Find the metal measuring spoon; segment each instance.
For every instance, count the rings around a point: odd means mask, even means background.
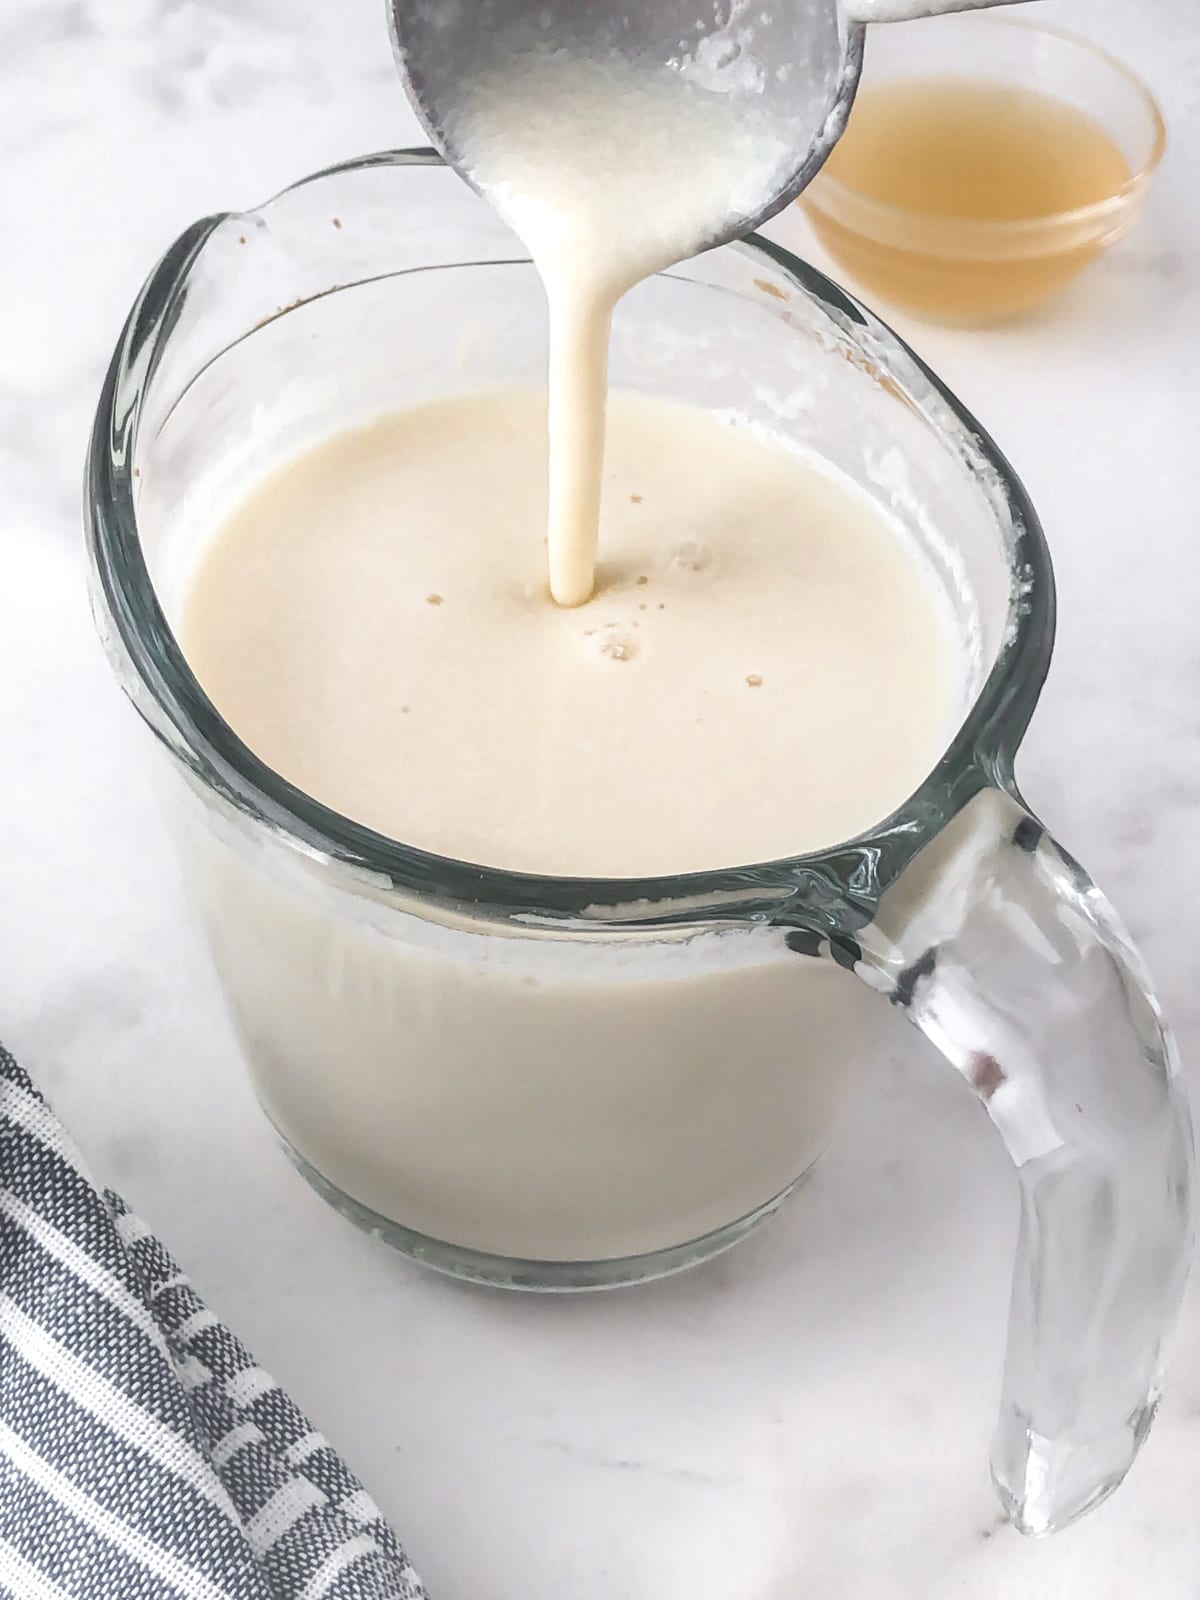
[[[726,216],[707,243],[714,246],[744,235],[791,203],[815,176],[845,128],[861,73],[865,24],[1018,3],[1014,0],[707,0],[702,10],[698,0],[387,0],[396,59],[411,100],[433,143],[469,183],[473,177],[452,135],[466,90],[484,75],[495,74],[530,51],[562,51],[575,59],[623,59],[644,70],[672,72],[684,61],[706,60],[722,71],[721,90],[735,116],[742,107],[762,125],[776,126],[796,156],[794,166],[766,203],[751,213]]]

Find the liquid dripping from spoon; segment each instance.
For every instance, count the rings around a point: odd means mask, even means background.
[[[702,53],[668,71],[643,69],[622,59],[589,60],[554,51],[531,51],[512,66],[469,84],[448,131],[472,180],[526,244],[546,287],[550,320],[550,402],[549,579],[552,598],[563,607],[583,604],[594,590],[602,480],[609,341],[613,312],[620,297],[641,280],[700,251],[718,235],[729,216],[754,214],[785,178],[795,154],[778,126],[710,85],[739,64],[737,57],[715,61]]]

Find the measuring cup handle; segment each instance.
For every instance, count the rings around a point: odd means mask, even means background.
[[[843,10],[851,21],[861,23],[905,21],[928,17],[951,11],[956,12],[987,9],[1002,5],[1023,3],[1023,0],[843,0]]]
[[[1123,1480],[1148,1430],[1158,1397],[1163,1345],[1178,1311],[1192,1251],[1192,1129],[1173,1048],[1138,955],[1108,901],[1011,792],[992,787],[977,795],[883,896],[875,922],[860,935],[864,977],[889,995],[971,1085],[994,1122],[1018,1171],[1021,1211],[1002,1406],[992,1459],[992,1474],[1004,1506],[1021,1531],[1035,1535],[1062,1527],[1098,1503]]]

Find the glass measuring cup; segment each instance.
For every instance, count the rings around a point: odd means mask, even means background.
[[[1027,1532],[1066,1524],[1121,1482],[1154,1414],[1162,1347],[1179,1301],[1190,1252],[1192,1145],[1172,1049],[1136,954],[1108,903],[1021,803],[1012,764],[1050,662],[1054,604],[1049,557],[1031,505],[1000,454],[948,392],[885,327],[822,276],[762,240],[727,247],[640,286],[620,308],[614,332],[613,382],[741,415],[829,459],[869,492],[922,550],[956,609],[974,668],[958,735],[916,795],[868,833],[821,854],[670,879],[596,882],[525,877],[420,853],[328,811],[262,765],[220,718],[195,681],[172,633],[189,567],[226,503],[306,442],[394,407],[497,382],[540,382],[546,366],[544,308],[535,272],[503,225],[427,151],[371,157],[304,181],[255,212],[206,218],[184,233],[151,274],[121,337],[99,404],[88,465],[87,513],[96,615],[118,678],[159,743],[162,786],[261,1101],[299,1167],[339,1209],[431,1265],[481,1280],[531,1287],[594,1287],[674,1270],[735,1241],[791,1189],[831,1136],[849,1069],[869,1055],[873,1032],[905,1014],[973,1086],[1018,1169],[1022,1214],[1002,1411],[992,1467],[1005,1506]]]

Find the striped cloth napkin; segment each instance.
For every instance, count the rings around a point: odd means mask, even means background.
[[[423,1587],[375,1505],[323,1438],[199,1298],[166,1251],[115,1194],[96,1188],[68,1135],[13,1058],[0,1047],[0,1594],[13,1600],[423,1600]]]

